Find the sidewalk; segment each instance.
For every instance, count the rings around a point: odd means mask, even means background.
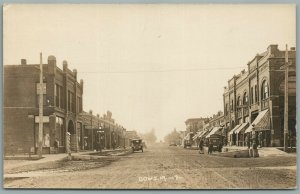
[[[60,161],[61,160],[67,159],[68,154],[66,153],[61,153],[57,154],[43,154],[41,159],[38,159],[38,155],[35,154],[30,157],[28,155],[24,155],[4,156],[4,160],[3,165],[4,170],[8,170],[19,167],[28,165],[37,164]],[[82,151],[80,152],[72,152],[71,155],[77,157],[81,155],[90,155],[99,153],[100,152],[88,151]],[[112,153],[125,150],[123,149],[125,148],[117,148],[119,149],[111,150],[102,150],[102,153],[112,152]]]
[[[258,146],[258,149],[259,157],[274,156],[287,156],[292,154],[294,153],[287,153],[281,150],[277,147],[265,147],[259,148]],[[228,152],[241,151],[248,150],[248,148],[244,146],[224,146],[223,149],[223,151]]]

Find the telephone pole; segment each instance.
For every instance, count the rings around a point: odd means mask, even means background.
[[[285,66],[284,64],[285,72],[285,88],[284,105],[284,151],[287,152],[288,146],[288,76],[289,70],[288,53],[288,47],[286,44],[285,61]]]
[[[39,123],[38,140],[38,157],[41,158],[42,156],[42,146],[43,128],[43,70],[42,57],[42,53],[40,53],[40,75],[39,92]]]

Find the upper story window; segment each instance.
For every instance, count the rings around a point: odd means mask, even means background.
[[[82,98],[78,96],[77,95],[76,108],[77,113],[78,112],[82,112]]]
[[[232,112],[233,110],[233,100],[231,100],[230,108]]]
[[[250,92],[250,104],[253,104],[254,102],[254,98],[253,87],[251,87]]]
[[[258,92],[257,85],[255,85],[255,102],[258,102]]]
[[[74,98],[74,94],[70,91],[68,91],[68,111],[73,112],[75,112],[75,107]]]
[[[240,96],[238,96],[237,103],[238,106],[242,105],[242,101]]]
[[[246,92],[245,91],[243,98],[243,103],[244,105],[248,105],[248,96]]]
[[[268,98],[269,96],[269,89],[268,84],[266,80],[264,80],[262,84],[261,93],[261,99],[263,100]]]

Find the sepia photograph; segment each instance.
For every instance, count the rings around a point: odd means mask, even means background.
[[[242,189],[282,189],[297,190],[296,74],[296,4],[164,4],[3,4],[3,144],[3,189],[142,189]]]

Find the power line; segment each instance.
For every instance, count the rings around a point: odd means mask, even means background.
[[[119,74],[125,73],[123,74],[134,73],[156,73],[173,72],[187,72],[204,71],[217,71],[219,70],[224,71],[229,70],[240,69],[244,67],[233,67],[229,68],[221,67],[212,67],[210,68],[200,68],[182,69],[174,69],[156,70],[142,70],[124,71],[78,71],[78,73],[87,73],[98,74],[96,73],[103,74],[116,74],[121,73]]]

